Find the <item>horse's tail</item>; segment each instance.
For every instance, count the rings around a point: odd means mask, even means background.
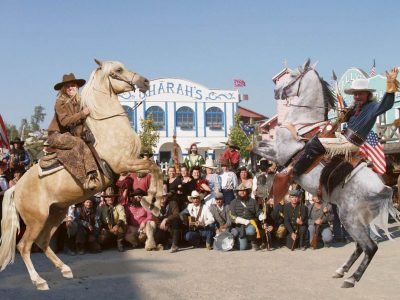
[[[20,228],[19,224],[19,220],[18,213],[15,206],[14,195],[15,185],[5,192],[2,205],[2,213],[1,228],[0,251],[0,271],[4,270],[8,264],[14,263],[15,254],[16,238]]]
[[[388,229],[388,223],[389,215],[393,217],[394,220],[400,224],[400,212],[393,206],[392,195],[393,191],[390,187],[386,186],[377,196],[379,197],[379,212],[377,216],[370,222],[370,229],[378,236],[382,236],[378,232],[377,228],[384,230],[386,236],[390,239],[392,239],[391,235]]]

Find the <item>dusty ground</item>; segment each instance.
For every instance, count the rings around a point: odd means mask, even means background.
[[[395,242],[386,241],[379,243],[379,249],[374,259],[361,281],[352,289],[341,289],[342,279],[332,279],[331,275],[350,255],[354,249],[354,244],[349,244],[325,249],[290,252],[286,247],[270,252],[239,251],[226,253],[201,249],[191,249],[172,254],[166,252],[147,252],[143,249],[131,250],[122,253],[112,250],[97,254],[87,254],[73,257],[61,253],[60,258],[72,268],[75,278],[71,280],[64,279],[53,267],[43,254],[32,254],[33,261],[38,271],[48,282],[51,291],[36,291],[29,278],[21,258],[17,255],[16,262],[0,274],[0,299],[158,299],[324,299],[400,299],[400,238],[396,237]],[[399,228],[393,228],[397,237],[400,232]]]

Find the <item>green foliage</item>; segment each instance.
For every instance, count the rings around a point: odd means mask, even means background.
[[[139,135],[141,143],[141,150],[144,151],[146,150],[152,153],[153,151],[156,147],[160,137],[160,135],[153,121],[152,114],[148,115],[146,119],[141,119],[140,121],[140,125],[141,129]]]
[[[19,133],[15,125],[11,124],[6,124],[7,135],[9,140],[9,141],[13,140],[20,135],[19,134]]]
[[[234,116],[234,126],[230,128],[229,136],[229,140],[235,143],[239,146],[240,150],[241,157],[246,159],[246,161],[249,157],[249,149],[251,146],[252,135],[248,136],[244,133],[240,126],[240,114],[236,113]]]
[[[34,114],[31,116],[31,120],[30,124],[31,126],[31,130],[34,132],[40,130],[40,123],[43,122],[46,115],[45,111],[44,113],[45,108],[43,106],[39,105],[40,106],[35,106],[34,110]]]

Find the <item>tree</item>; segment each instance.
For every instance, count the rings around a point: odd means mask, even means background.
[[[34,114],[31,116],[31,120],[30,125],[31,125],[31,129],[33,132],[41,130],[40,129],[40,123],[42,123],[43,122],[46,115],[45,111],[44,113],[45,108],[43,106],[39,105],[40,106],[35,106],[34,110]]]
[[[239,146],[240,150],[241,158],[245,158],[247,160],[249,157],[249,150],[251,146],[252,135],[248,136],[244,133],[240,126],[240,114],[236,113],[234,116],[234,125],[230,129],[229,135],[229,139],[230,141],[235,143]]]
[[[151,114],[149,114],[146,119],[141,119],[140,121],[140,125],[141,129],[139,135],[141,143],[141,149],[142,151],[146,151],[146,150],[152,153],[154,148],[156,148],[158,142],[160,137],[160,135],[155,125],[154,124],[153,119]]]
[[[7,135],[10,142],[11,141],[15,139],[15,138],[19,136],[19,133],[15,125],[11,124],[6,124]]]

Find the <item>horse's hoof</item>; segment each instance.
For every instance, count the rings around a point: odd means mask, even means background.
[[[348,281],[344,281],[341,287],[344,288],[352,288],[356,285],[352,282]]]
[[[48,285],[46,281],[42,281],[44,282],[35,283],[37,290],[49,290],[49,289]]]
[[[345,275],[343,274],[341,274],[336,272],[332,275],[332,278],[341,278]]]
[[[72,271],[69,266],[65,265],[61,268],[61,272],[63,277],[68,279],[72,279],[73,278],[73,274]]]

